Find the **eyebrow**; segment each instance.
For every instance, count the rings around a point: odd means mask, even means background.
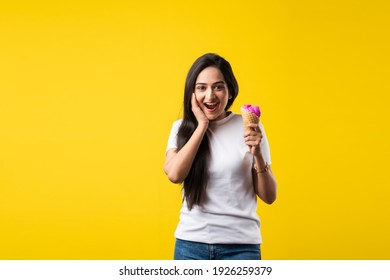
[[[225,84],[225,82],[221,80],[222,81],[218,81],[211,84],[213,85],[220,84],[220,83]],[[198,82],[198,83],[195,84],[197,85],[207,85],[207,83]]]

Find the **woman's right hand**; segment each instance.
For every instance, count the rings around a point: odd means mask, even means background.
[[[192,110],[198,122],[198,126],[202,124],[208,126],[209,122],[209,120],[204,113],[199,105],[198,101],[196,100],[195,93],[193,93],[192,96],[191,102],[192,106]]]
[[[207,130],[209,122],[208,118],[206,116],[200,107],[197,101],[194,92],[191,100],[192,110],[198,122],[198,126],[195,130],[190,138],[184,146],[180,150],[174,149],[169,150],[166,155],[166,159],[164,165],[164,170],[168,177],[170,181],[177,184],[183,182],[188,175],[201,143],[204,136]]]

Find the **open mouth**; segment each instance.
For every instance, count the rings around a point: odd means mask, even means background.
[[[204,103],[205,107],[210,110],[213,110],[217,107],[218,103]]]

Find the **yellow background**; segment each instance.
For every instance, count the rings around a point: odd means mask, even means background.
[[[171,259],[181,199],[179,186],[170,184],[162,170],[166,145],[172,122],[181,117],[184,82],[188,69],[197,57],[207,52],[216,52],[231,62],[240,86],[240,93],[232,109],[239,114],[239,107],[244,103],[260,104],[263,121],[270,142],[274,173],[279,184],[278,200],[272,206],[259,203],[263,240],[262,251],[264,259],[390,259],[389,119],[390,11],[388,1],[331,0],[327,1],[292,0],[266,1],[111,1],[2,1],[0,5],[0,259]]]

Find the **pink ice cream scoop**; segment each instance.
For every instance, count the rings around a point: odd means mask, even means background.
[[[253,113],[259,117],[260,117],[261,113],[259,106],[253,105],[243,105],[242,107],[242,111],[243,109]]]
[[[255,130],[252,128],[248,128],[246,125],[251,123],[258,124],[261,113],[259,106],[253,105],[243,105],[241,108],[242,117],[244,125],[244,128],[247,130]]]

